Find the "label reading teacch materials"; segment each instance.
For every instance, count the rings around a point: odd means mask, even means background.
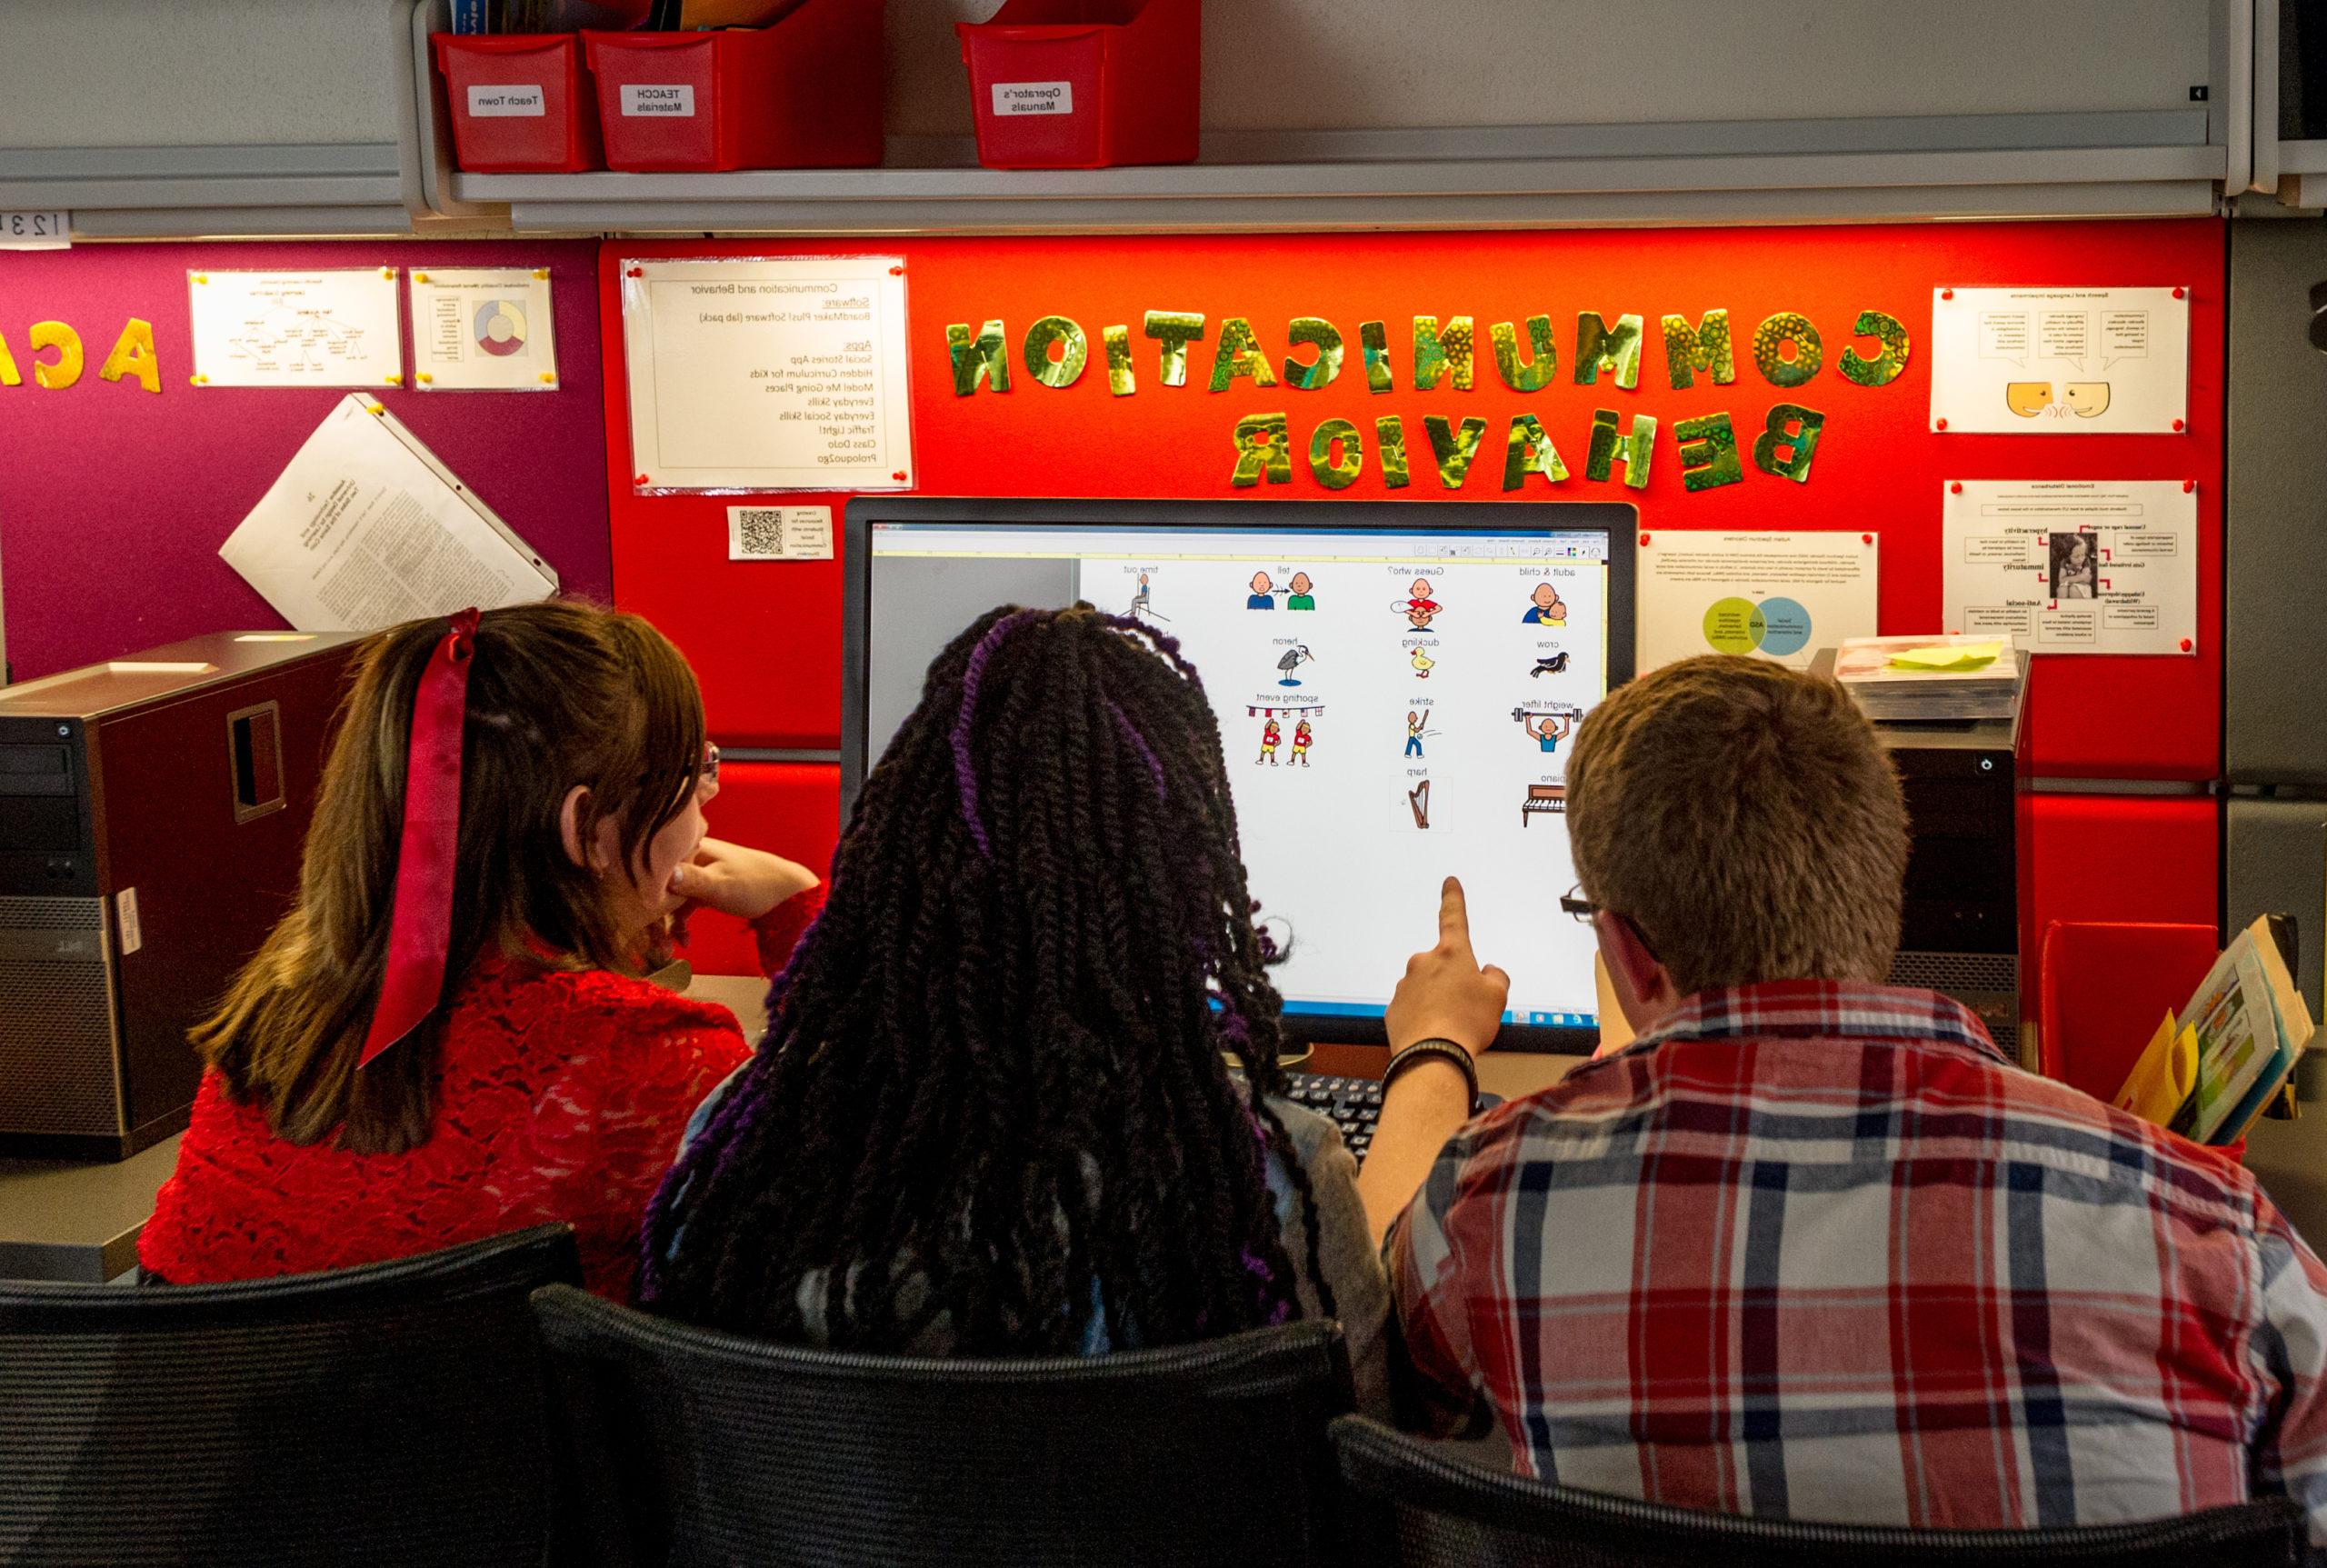
[[[472,117],[543,117],[546,115],[544,88],[538,85],[474,85],[468,88],[468,112]]]
[[[997,117],[1032,115],[1062,115],[1073,113],[1072,84],[1064,81],[997,84],[992,85],[993,112]]]
[[[659,85],[624,84],[623,89],[622,115],[625,117],[694,117],[695,114],[694,89],[692,85]]]
[[[832,508],[825,505],[788,505],[784,506],[728,506],[730,560],[829,560],[834,557]]]
[[[142,928],[135,886],[120,889],[116,896],[116,908],[120,951],[123,956],[135,955],[142,947]]]

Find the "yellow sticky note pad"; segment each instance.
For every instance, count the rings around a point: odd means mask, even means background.
[[[1949,671],[1976,669],[1994,662],[2002,654],[2002,643],[1992,642],[1973,644],[1946,645],[1904,649],[1891,654],[1887,663],[1896,668]]]

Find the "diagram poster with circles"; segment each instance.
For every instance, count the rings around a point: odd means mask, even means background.
[[[416,390],[554,391],[558,385],[549,268],[414,268],[408,276]]]
[[[1636,664],[1642,672],[1690,656],[1715,653],[1755,655],[1805,669],[1821,649],[1876,634],[1879,534],[1861,532],[1733,533],[1663,530],[1639,536]]]

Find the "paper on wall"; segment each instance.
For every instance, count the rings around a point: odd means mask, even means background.
[[[414,269],[408,276],[416,390],[554,391],[558,386],[549,268],[445,269]]]
[[[634,485],[639,491],[895,490],[910,486],[913,467],[906,356],[904,267],[896,257],[814,257],[624,261],[623,300]]]
[[[221,547],[220,555],[256,588],[294,627],[303,631],[363,631],[476,605],[487,608],[539,600],[557,591],[558,576],[508,526],[452,475],[392,414],[366,397],[353,394],[336,404],[265,494]]]
[[[195,385],[199,387],[378,387],[401,384],[404,370],[394,267],[299,272],[190,271],[188,276]]]
[[[2023,650],[2037,654],[2192,654],[2197,634],[2197,497],[2179,481],[1963,481],[1943,486],[1943,612],[1947,630],[1972,635],[2011,634]]]
[[[832,508],[828,505],[730,506],[726,508],[730,560],[831,560],[834,555]]]
[[[2171,287],[2095,289],[1952,288],[1933,290],[1931,425],[1934,431],[2044,434],[2176,432],[2188,414],[2188,301]]]
[[[1876,633],[1879,536],[1858,532],[1731,533],[1662,529],[1644,534],[1638,554],[1637,667],[1643,672],[1685,657],[1712,653],[1753,654],[1795,668],[1807,668],[1819,650]]]

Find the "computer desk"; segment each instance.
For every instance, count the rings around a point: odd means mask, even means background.
[[[1516,1098],[1555,1084],[1588,1058],[1578,1055],[1491,1051],[1477,1061],[1481,1089],[1506,1099]],[[764,1006],[768,983],[761,977],[695,975],[687,985],[687,994],[726,1004],[742,1023],[747,1040],[756,1044],[765,1027]],[[1303,1071],[1344,1076],[1379,1078],[1387,1064],[1388,1053],[1385,1047],[1319,1044],[1311,1047],[1307,1056],[1286,1064]]]

